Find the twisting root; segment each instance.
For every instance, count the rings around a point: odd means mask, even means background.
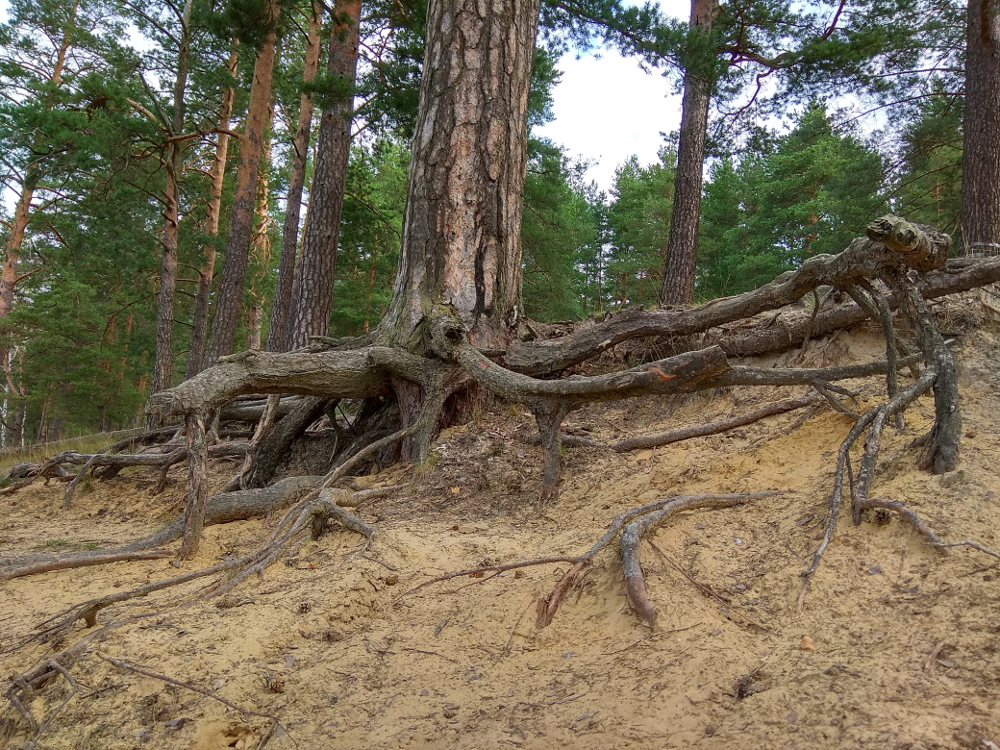
[[[660,509],[646,514],[626,525],[621,535],[622,559],[625,577],[626,591],[630,602],[637,613],[648,625],[654,626],[657,613],[648,594],[639,558],[639,543],[646,532],[657,527],[670,516],[684,510],[704,508],[714,509],[731,507],[744,504],[753,500],[777,495],[782,493],[773,491],[760,493],[744,494],[707,495],[670,498],[664,503]]]
[[[367,446],[327,475],[320,483],[318,489],[290,509],[276,527],[265,545],[239,562],[237,573],[227,580],[219,582],[206,596],[213,597],[223,594],[251,576],[261,573],[278,559],[296,535],[308,526],[321,533],[329,518],[335,517],[346,527],[365,536],[367,540],[366,550],[376,530],[348,510],[339,506],[332,486],[354,466],[388,445],[401,439],[409,433],[404,429]]]
[[[882,429],[886,419],[907,406],[932,387],[939,371],[931,364],[917,380],[884,403],[868,411],[860,417],[840,446],[832,491],[828,503],[828,517],[823,536],[809,568],[803,573],[804,580],[796,608],[801,611],[806,593],[826,549],[831,541],[838,521],[843,498],[844,475],[849,466],[849,454],[851,448],[865,430],[871,426],[858,480],[858,490],[851,486],[852,501],[860,494],[867,498],[867,489],[873,477],[875,462],[880,445]]]

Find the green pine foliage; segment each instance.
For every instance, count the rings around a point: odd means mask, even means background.
[[[637,157],[633,156],[617,169],[607,217],[610,246],[606,269],[610,305],[617,308],[627,305],[656,304],[663,262],[662,253],[668,238],[673,195],[676,159],[676,151],[671,147],[666,147],[660,151],[658,162],[645,167],[641,166]]]
[[[903,132],[903,147],[893,192],[895,211],[911,220],[936,226],[955,235],[959,233],[963,143],[962,134],[962,101],[960,97],[949,94],[938,84],[930,95],[920,101],[915,119],[909,123]]]
[[[409,149],[397,141],[386,139],[372,144],[355,146],[352,153],[344,202],[338,257],[338,270],[334,288],[334,305],[331,313],[330,336],[358,335],[368,332],[378,324],[390,301],[399,255],[405,199]]]
[[[835,130],[824,106],[814,102],[802,113],[794,130],[778,138],[758,137],[738,164],[728,158],[713,166],[703,202],[697,291],[703,299],[734,294],[758,287],[784,271],[798,267],[807,258],[818,254],[839,252],[864,231],[865,225],[887,209],[883,193],[884,171],[882,156],[857,140],[853,135]]]
[[[576,183],[572,169],[561,149],[547,140],[533,140],[529,145],[529,161],[525,187],[521,239],[523,258],[523,299],[526,314],[531,318],[547,322],[580,318],[584,311],[584,274],[579,262],[582,250],[595,242],[596,230],[589,204]]]

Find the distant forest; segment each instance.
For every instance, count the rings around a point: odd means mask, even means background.
[[[425,52],[429,14],[422,0],[46,0],[14,0],[0,31],[0,239],[7,250],[0,283],[0,358],[5,374],[1,432],[5,447],[142,425],[147,397],[191,377],[233,351],[259,349],[281,352],[307,345],[310,336],[349,337],[374,331],[392,301],[406,214],[408,176]],[[666,18],[656,5],[630,7],[613,0],[548,0],[542,4],[527,104],[528,148],[522,207],[521,238],[523,315],[543,323],[606,315],[627,306],[692,303],[752,290],[817,254],[838,252],[886,211],[952,233],[958,253],[1000,250],[1000,69],[990,46],[1000,45],[997,0],[877,0],[818,2],[692,0],[691,19]],[[549,119],[562,53],[611,46],[667,78],[685,95],[682,129],[666,138],[657,163],[645,166],[635,157],[618,166],[610,193],[584,181],[582,168],[557,144],[533,134]]]

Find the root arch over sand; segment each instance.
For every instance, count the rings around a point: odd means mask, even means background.
[[[460,415],[455,397],[475,389],[528,407],[536,419],[543,460],[540,502],[554,503],[559,491],[562,445],[595,444],[592,440],[561,434],[564,417],[583,404],[735,386],[805,385],[812,393],[769,405],[748,414],[679,432],[629,436],[608,447],[627,451],[726,430],[780,412],[826,403],[857,421],[839,450],[824,534],[804,579],[803,596],[833,534],[846,493],[856,523],[865,509],[878,507],[899,514],[936,546],[944,543],[897,500],[869,498],[883,427],[923,393],[934,389],[935,424],[923,442],[922,467],[939,474],[956,468],[962,431],[954,360],[925,300],[1000,280],[1000,259],[947,260],[948,235],[886,215],[837,256],[816,256],[755,291],[693,307],[627,311],[545,339],[546,327],[523,321],[504,351],[473,347],[459,318],[439,305],[423,320],[410,348],[384,345],[378,331],[366,338],[334,341],[317,337],[309,347],[285,354],[252,351],[234,355],[175,388],[153,395],[147,410],[161,420],[183,420],[183,434],[145,463],[163,466],[187,459],[190,489],[184,514],[160,532],[125,546],[42,559],[0,561],[0,578],[165,553],[163,547],[181,538],[180,557],[193,556],[204,525],[284,511],[285,517],[256,553],[225,564],[226,582],[213,587],[218,592],[273,563],[299,532],[321,533],[331,519],[371,539],[375,531],[350,510],[368,497],[342,486],[347,473],[364,461],[393,454],[413,463],[424,459],[437,428]],[[859,365],[818,368],[761,368],[732,364],[728,358],[786,349],[869,317],[880,323],[886,339],[886,359]],[[634,611],[651,624],[656,614],[642,584],[637,545],[643,534],[680,510],[739,504],[760,494],[670,499],[628,513],[629,524],[614,522],[600,548],[619,538]],[[338,429],[337,461],[326,477],[294,477],[270,484],[270,477],[294,438],[324,416]],[[240,472],[224,492],[209,498],[205,471],[221,421],[231,418],[260,422],[254,436],[236,453],[248,455]],[[590,376],[571,374],[573,368],[630,339],[669,337],[680,353],[616,372]],[[887,400],[861,415],[841,400],[853,396],[839,381],[884,373]],[[78,474],[141,459],[104,455],[62,461],[85,466]],[[563,581],[546,600],[538,624],[550,621],[572,581]],[[346,428],[335,409],[347,398],[366,404]],[[850,448],[866,433],[865,450],[856,477],[850,462]],[[68,612],[63,618],[90,620],[101,607],[93,602]],[[905,342],[894,329],[894,309],[914,334]],[[817,304],[811,311],[793,306],[811,292]],[[577,574],[594,554],[571,559]],[[831,289],[846,291],[844,302],[833,303]],[[905,383],[899,370],[910,367],[912,381]],[[54,456],[44,471],[60,463]],[[397,404],[391,415],[383,404]]]

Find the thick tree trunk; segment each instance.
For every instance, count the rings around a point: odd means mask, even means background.
[[[288,350],[287,336],[292,298],[292,287],[295,271],[301,208],[313,114],[313,94],[307,89],[301,96],[296,133],[292,144],[294,154],[290,174],[278,275],[267,340],[267,350],[279,352]],[[310,84],[316,77],[321,47],[320,36],[322,21],[322,7],[318,0],[314,0],[309,24],[303,78],[304,84]]]
[[[324,109],[319,132],[315,169],[301,254],[295,274],[291,296],[292,303],[291,326],[287,336],[288,349],[307,344],[309,335],[325,335],[328,331],[336,264],[340,224],[350,151],[353,93],[357,70],[361,0],[336,0],[333,11],[334,25],[330,39],[328,72],[343,86],[344,95],[341,100]]]
[[[664,265],[659,294],[660,304],[690,304],[694,299],[695,269],[703,178],[704,155],[709,106],[713,85],[710,64],[694,69],[689,68],[685,76],[675,189],[671,221],[667,246],[664,252]],[[692,0],[690,26],[706,34],[711,31],[713,18],[717,5],[716,0]]]
[[[174,305],[177,275],[179,235],[180,166],[185,142],[176,139],[184,129],[184,98],[190,60],[190,23],[193,0],[185,0],[181,16],[181,34],[173,93],[173,105],[172,122],[165,123],[167,134],[172,137],[167,146],[165,162],[166,186],[164,194],[164,227],[162,237],[163,252],[160,271],[155,363],[151,391],[156,392],[170,387],[172,383],[173,353]]]
[[[203,263],[200,269],[193,313],[192,330],[185,376],[187,380],[198,374],[202,368],[207,335],[211,291],[217,252],[215,244],[210,241],[203,246]],[[214,160],[210,171],[211,185],[205,228],[205,234],[213,238],[218,236],[222,194],[229,141],[229,131],[234,100],[235,90],[232,85],[224,91],[220,115]],[[231,77],[235,78],[238,61],[237,47],[234,43],[226,68]]]
[[[256,205],[258,171],[271,104],[271,87],[275,57],[276,32],[272,30],[256,59],[245,132],[241,142],[241,159],[217,304],[204,365],[214,364],[219,358],[231,352],[241,307]],[[272,24],[277,21],[280,8],[276,0],[268,0],[268,16]]]
[[[498,0],[480,5],[469,0],[432,0],[428,10],[428,32],[418,120],[410,166],[399,271],[390,306],[378,332],[388,343],[409,344],[421,321],[449,309],[461,322],[476,346],[503,350],[520,315],[521,257],[519,244],[527,138],[527,99],[539,10],[538,0]]]
[[[968,0],[965,94],[964,137],[961,219],[964,250],[965,255],[1000,255],[1000,128],[1000,0]]]

